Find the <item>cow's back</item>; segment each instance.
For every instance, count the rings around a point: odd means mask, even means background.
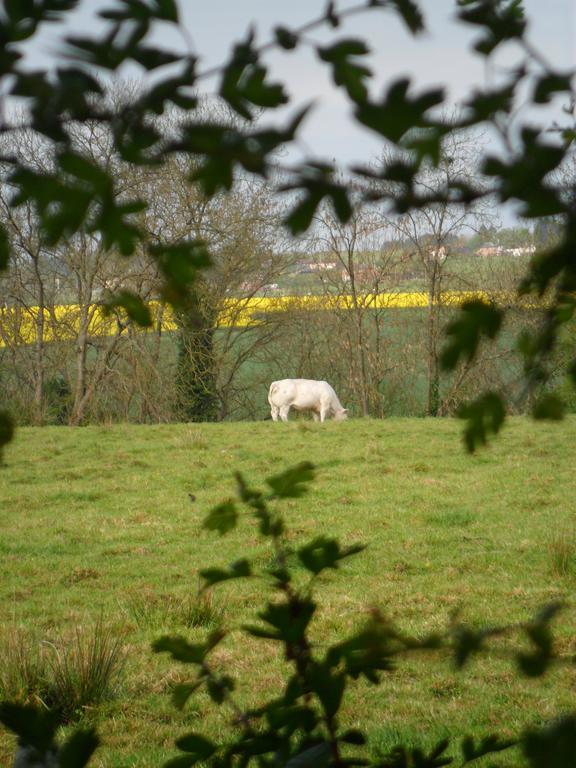
[[[331,390],[327,382],[304,379],[286,379],[272,382],[269,392],[269,402],[277,406],[287,405],[291,405],[297,408],[316,408],[323,396],[325,397],[327,393],[326,386]]]

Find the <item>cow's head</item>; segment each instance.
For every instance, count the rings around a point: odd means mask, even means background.
[[[339,421],[347,419],[348,415],[348,409],[341,409],[337,411],[336,411],[334,415],[334,420]]]

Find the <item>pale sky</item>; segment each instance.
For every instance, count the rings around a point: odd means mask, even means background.
[[[310,39],[317,41],[361,35],[374,51],[365,61],[376,75],[370,92],[377,98],[388,83],[400,76],[410,75],[418,88],[441,84],[448,85],[451,102],[455,105],[473,86],[483,87],[496,83],[503,64],[518,60],[513,50],[503,50],[490,70],[485,67],[482,57],[469,55],[470,43],[478,34],[472,27],[454,22],[455,0],[426,0],[420,3],[427,18],[428,33],[414,39],[391,11],[374,11],[352,19],[330,34],[315,32]],[[307,120],[299,150],[303,154],[312,153],[344,163],[371,160],[379,151],[378,138],[365,129],[353,125],[348,118],[349,108],[346,101],[331,83],[327,66],[318,61],[310,49],[302,47],[292,53],[270,52],[265,59],[273,75],[285,82],[296,105],[312,101],[316,104],[313,114]],[[289,3],[270,0],[210,0],[206,2],[180,0],[182,19],[195,52],[200,58],[199,71],[224,61],[232,43],[244,37],[249,26],[254,23],[259,41],[266,41],[274,25],[296,26],[320,15],[327,0],[293,0]],[[553,64],[568,69],[576,67],[576,0],[525,0],[526,16],[531,20],[529,38]],[[63,31],[56,25],[50,25],[38,40],[29,46],[29,67],[42,68],[52,65]],[[95,16],[98,10],[111,5],[109,0],[84,0],[72,17],[68,30],[78,34],[92,34],[99,28]],[[160,25],[154,39],[156,43],[170,49],[185,50],[186,40],[169,25]],[[131,77],[140,76],[140,71],[133,67],[129,72]],[[336,7],[347,7],[352,3],[340,0]],[[543,118],[550,120],[549,107]]]

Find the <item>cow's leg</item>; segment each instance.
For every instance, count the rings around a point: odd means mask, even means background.
[[[271,414],[273,421],[277,422],[278,421],[279,413],[279,408],[276,406],[272,405],[271,408]]]
[[[328,415],[329,411],[328,407],[325,406],[321,404],[320,411],[320,422],[324,422],[327,415]]]
[[[320,417],[317,411],[313,410],[312,411],[312,416],[314,421],[317,422],[319,421]]]
[[[283,422],[287,422],[288,420],[288,416],[290,409],[290,405],[280,406],[279,413],[280,417]]]

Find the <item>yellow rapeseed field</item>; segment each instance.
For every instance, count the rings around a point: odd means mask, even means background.
[[[351,295],[329,296],[308,295],[304,296],[295,296],[232,298],[225,299],[217,323],[219,327],[243,327],[259,323],[265,314],[293,310],[321,310],[352,309],[353,299]],[[17,344],[33,344],[37,337],[37,328],[40,311],[38,307],[0,307],[0,347]],[[81,320],[81,314],[79,305],[59,305],[44,309],[44,340],[49,341],[62,341],[71,339],[77,335]],[[365,294],[360,299],[363,307],[376,309],[389,308],[414,308],[427,306],[429,299],[426,292]],[[88,327],[89,336],[110,336],[118,330],[117,317],[106,313],[103,306],[92,305],[87,315],[90,319]],[[473,298],[488,300],[488,296],[482,292],[453,292],[442,293],[441,304],[455,306]],[[164,307],[161,324],[164,331],[172,331],[177,329],[173,314],[169,307]],[[149,307],[153,317],[157,320],[161,307],[160,302],[150,302]]]

